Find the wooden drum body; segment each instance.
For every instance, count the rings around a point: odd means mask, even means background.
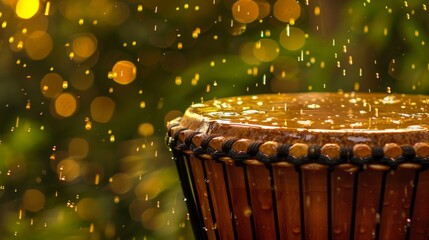
[[[286,127],[262,127],[256,124],[238,123],[230,120],[210,118],[190,108],[182,119],[170,123],[167,140],[175,160],[194,231],[197,239],[279,239],[326,240],[331,239],[358,240],[375,239],[398,240],[416,240],[429,238],[429,163],[429,146],[425,127],[399,132],[391,129],[380,131],[369,128],[361,131],[333,129],[312,131],[311,127],[301,129]],[[268,118],[272,115],[279,118],[277,111],[264,110]],[[307,105],[320,103],[320,97],[317,102],[301,103]],[[332,95],[321,94],[322,98],[332,98]],[[279,95],[275,95],[273,102],[278,103]],[[348,96],[338,96],[349,101]],[[273,109],[273,103],[265,109]],[[253,111],[263,111],[259,108]]]

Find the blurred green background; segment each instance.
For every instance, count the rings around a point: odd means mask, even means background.
[[[164,142],[166,122],[181,115],[190,104],[227,96],[250,94],[307,91],[361,91],[405,93],[429,93],[429,26],[428,3],[423,1],[319,0],[197,0],[181,1],[159,0],[0,0],[0,237],[7,239],[192,239],[192,234],[180,187],[170,153]]]

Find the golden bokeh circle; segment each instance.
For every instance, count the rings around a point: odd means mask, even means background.
[[[57,168],[57,174],[60,180],[63,181],[70,182],[76,179],[80,176],[81,172],[80,166],[78,162],[76,160],[72,159],[65,159],[58,163]]]
[[[139,125],[138,129],[138,133],[142,136],[147,137],[153,135],[155,130],[154,127],[151,123],[143,123]]]
[[[251,65],[255,65],[260,64],[261,61],[257,59],[253,53],[253,50],[255,46],[255,42],[249,42],[251,41],[242,43],[239,49],[239,55],[242,60],[246,63]]]
[[[98,42],[96,37],[91,33],[86,33],[78,36],[73,39],[72,44],[72,50],[75,55],[79,58],[85,59],[90,57],[96,51]]]
[[[15,12],[18,17],[24,19],[29,19],[33,17],[38,12],[40,5],[40,4],[39,0],[18,0],[16,3]]]
[[[29,211],[34,212],[40,211],[44,206],[45,204],[45,196],[40,190],[34,189],[27,189],[24,193],[22,198],[22,202],[23,208]]]
[[[132,189],[133,185],[132,179],[131,178],[128,174],[124,173],[118,173],[111,177],[111,180],[109,184],[110,188],[114,193],[122,195],[128,192]]]
[[[274,4],[273,9],[273,13],[274,17],[283,22],[289,22],[294,21],[299,18],[299,17],[301,13],[301,8],[297,1],[293,0],[279,0]]]
[[[53,48],[53,42],[52,38],[47,32],[41,31],[34,31],[26,40],[24,46],[25,46],[25,50],[27,54],[31,59],[36,60],[41,60],[47,57],[51,52]]]
[[[47,73],[42,79],[40,83],[40,85],[41,91],[44,96],[48,98],[55,98],[59,96],[62,93],[63,89],[63,78],[58,73],[50,72],[52,73]]]
[[[263,62],[269,62],[275,59],[276,59],[279,54],[279,47],[277,42],[271,39],[266,38],[258,40],[254,45],[253,50],[254,57],[259,60]]]
[[[69,93],[61,93],[55,100],[54,105],[55,113],[59,115],[61,117],[69,117],[73,115],[77,109],[77,100],[75,96],[73,94]]]
[[[306,39],[304,31],[299,28],[293,27],[288,27],[281,32],[279,37],[279,41],[282,47],[286,49],[291,51],[295,51],[300,49],[305,45],[305,41]]]
[[[90,113],[93,120],[101,123],[105,123],[109,122],[114,114],[116,104],[115,103],[112,99],[106,96],[101,96],[97,97],[91,102],[90,107]]]
[[[259,10],[259,14],[258,19],[262,19],[270,15],[271,11],[271,4],[266,0],[257,0],[256,3],[258,4]]]
[[[233,4],[232,9],[233,18],[237,21],[243,23],[250,23],[258,19],[259,13],[259,7],[257,3],[251,0],[238,0]]]
[[[136,66],[132,62],[124,60],[120,60],[122,61],[118,61],[112,68],[113,80],[116,82],[123,85],[126,85],[134,81],[136,77],[137,71]]]

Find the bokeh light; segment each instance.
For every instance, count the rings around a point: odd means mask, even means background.
[[[27,38],[24,45],[25,45],[25,49],[27,54],[31,59],[36,60],[41,60],[47,57],[51,52],[53,48],[53,42],[52,38],[49,33],[42,31],[35,31]]]
[[[155,130],[154,131],[154,126],[150,123],[143,123],[139,125],[138,129],[138,133],[142,136],[148,137],[149,136],[153,135]]]
[[[239,49],[239,55],[242,60],[248,64],[258,64],[262,61],[258,59],[257,59],[254,54],[253,51],[255,47],[255,42],[246,42],[242,44]]]
[[[96,97],[91,103],[90,106],[90,110],[91,116],[93,120],[102,123],[108,123],[114,114],[115,107],[115,103],[111,98],[104,96],[98,96],[100,97]]]
[[[69,117],[74,114],[78,107],[77,100],[73,94],[69,93],[61,93],[54,101],[54,109],[56,114],[57,114],[61,117]]]
[[[279,92],[322,91],[355,91],[420,93],[427,94],[429,90],[428,35],[429,4],[421,1],[369,1],[349,0],[328,4],[322,1],[264,0],[187,1],[84,0],[62,1],[38,0],[1,0],[0,5],[0,112],[0,179],[1,239],[192,239],[191,226],[174,164],[165,142],[166,123],[183,115],[187,106],[227,96]]]
[[[125,85],[129,84],[130,83],[135,80],[137,72],[137,70],[136,66],[132,62],[124,60],[120,61],[119,61],[113,66],[112,71],[112,77],[114,81],[120,84]]]
[[[39,0],[18,0],[16,4],[16,8],[15,10],[18,17],[25,19],[29,19],[32,17],[38,12],[40,4]]]
[[[65,159],[58,163],[57,168],[57,172],[59,180],[62,181],[70,182],[75,180],[80,176],[81,172],[80,165],[76,160],[72,159]]]
[[[42,79],[40,83],[40,88],[43,95],[48,98],[55,98],[60,95],[63,91],[63,79],[58,73],[50,72],[52,73],[47,73]]]
[[[275,59],[276,59],[279,54],[279,47],[277,42],[271,39],[266,38],[258,41],[254,44],[253,51],[255,58],[263,62],[269,62]]]
[[[96,37],[91,33],[85,33],[84,34],[80,34],[80,35],[75,37],[72,42],[72,50],[74,54],[75,58],[74,59],[78,61],[82,61],[94,54],[95,50],[96,52],[98,42]]]
[[[274,5],[273,8],[273,15],[279,20],[283,22],[293,22],[300,17],[301,13],[301,8],[298,2],[293,0],[277,0]]]
[[[122,195],[128,192],[132,189],[133,185],[131,178],[128,174],[124,173],[118,173],[116,174],[110,178],[109,184],[110,188],[114,193]]]
[[[266,0],[257,0],[256,2],[258,5],[259,10],[259,14],[258,19],[263,19],[269,16],[271,12],[271,3]]]
[[[40,190],[36,189],[26,189],[24,193],[22,199],[22,204],[23,208],[29,211],[34,212],[40,211],[45,205],[46,200],[45,196]]]
[[[287,27],[287,28],[283,30],[280,34],[279,39],[281,46],[288,50],[293,51],[299,50],[300,49],[304,46],[306,37],[304,31],[299,28],[293,27]]]
[[[250,23],[254,21],[258,18],[259,14],[259,7],[257,3],[252,0],[238,0],[233,4],[232,11],[233,16],[236,21],[243,23]]]

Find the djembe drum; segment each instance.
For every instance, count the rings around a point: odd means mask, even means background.
[[[427,169],[429,162],[429,96],[374,93],[298,93],[294,94],[273,94],[225,98],[192,105],[181,118],[170,122],[167,140],[174,156],[195,236],[199,239],[373,239],[405,240],[429,239],[429,173]]]

